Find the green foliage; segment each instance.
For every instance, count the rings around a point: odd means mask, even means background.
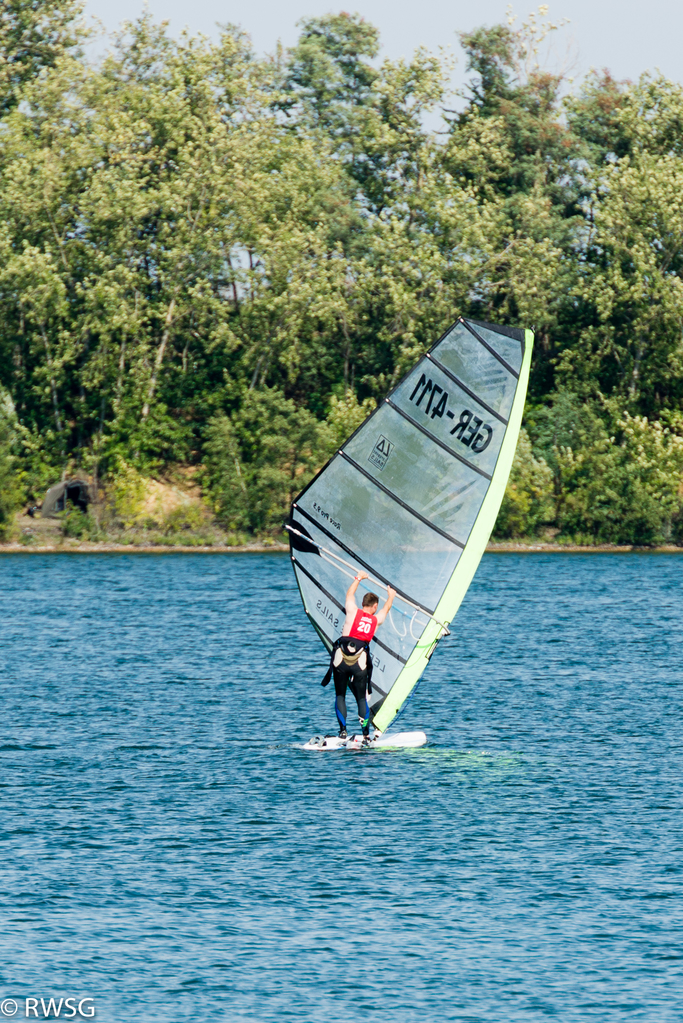
[[[21,477],[18,471],[17,446],[17,423],[14,405],[9,394],[0,388],[0,540],[8,539],[12,535],[15,513],[24,498],[24,489],[21,484]]]
[[[68,507],[61,519],[62,534],[66,537],[92,541],[102,540],[102,532],[96,519],[90,512],[84,512],[76,507]]]
[[[113,511],[116,519],[120,521],[124,528],[131,528],[139,519],[142,512],[142,505],[145,494],[145,486],[144,479],[134,467],[119,457],[114,470],[109,476],[109,492],[113,500]]]
[[[550,395],[548,404],[530,409],[527,419],[528,434],[523,430],[495,534],[499,536],[534,536],[546,524],[555,524],[562,538],[581,542],[649,545],[665,542],[678,542],[683,536],[683,423],[679,413],[667,415],[663,420],[653,422],[619,409],[617,400],[583,400],[567,390]]]
[[[12,438],[9,430],[0,418],[0,539],[7,539],[12,533],[15,513],[20,504],[23,496],[18,480],[16,463],[12,449]]]
[[[53,68],[60,59],[75,49],[86,34],[82,24],[78,20],[84,5],[76,0],[3,0],[0,22],[0,113],[5,113],[20,101],[22,87],[38,76],[43,69]]]
[[[330,429],[332,442],[335,447],[340,447],[363,422],[368,417],[377,405],[373,398],[367,398],[360,404],[353,392],[347,391],[342,399],[333,394],[331,399],[330,408],[327,418],[327,423]]]
[[[563,485],[562,498],[558,511],[558,523],[563,533],[604,542],[648,545],[680,538],[683,532],[683,419],[677,415],[668,425],[625,413],[616,423],[617,434],[609,437],[606,432],[591,444],[575,452],[569,447],[559,449],[558,458]]]
[[[555,507],[552,471],[544,459],[534,455],[527,430],[522,429],[505,494],[495,528],[495,537],[500,538],[533,537],[542,525],[547,525],[555,520]]]
[[[565,388],[547,395],[545,403],[528,409],[526,419],[527,428],[533,440],[534,454],[545,461],[552,471],[555,496],[561,495],[563,484],[560,462],[560,452],[564,449],[578,450],[590,447],[601,441],[619,413],[603,401],[584,399]]]
[[[461,37],[471,81],[460,111],[448,108],[449,62],[422,49],[405,60],[379,62],[379,33],[358,15],[332,14],[305,20],[293,49],[260,61],[241,30],[228,27],[216,42],[184,36],[175,40],[147,14],[123,28],[107,57],[94,63],[79,48],[85,37],[76,0],[9,0],[0,20],[0,380],[16,408],[0,442],[1,521],[9,523],[20,492],[39,500],[49,483],[76,464],[108,484],[115,520],[128,532],[142,527],[143,477],[178,462],[204,466],[203,479],[218,516],[235,531],[277,531],[291,497],[457,315],[534,327],[537,336],[527,421],[497,528],[500,535],[533,535],[547,526],[603,538],[678,537],[676,416],[683,403],[683,88],[654,75],[632,84],[593,74],[575,91],[547,57],[556,28],[541,9],[524,23],[480,28]],[[177,519],[162,526],[170,539],[202,530]],[[426,128],[440,110],[445,131]]]
[[[230,416],[218,415],[209,424],[205,446],[206,479],[219,517],[230,529],[248,529],[252,531],[271,531],[281,529],[293,498],[312,477],[332,450],[331,430],[304,409],[299,409],[274,388],[260,392],[248,391],[239,410]]]
[[[184,532],[201,530],[206,523],[206,516],[200,506],[188,502],[177,507],[166,515],[163,524],[164,532],[170,535]]]
[[[289,55],[287,74],[283,83],[286,100],[283,107],[290,110],[298,102],[313,125],[322,127],[333,135],[342,132],[348,135],[349,121],[353,116],[354,108],[369,104],[373,98],[373,87],[379,74],[366,58],[376,58],[379,47],[379,32],[358,15],[341,14],[303,20],[299,41]]]

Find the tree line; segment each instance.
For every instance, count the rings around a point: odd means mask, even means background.
[[[122,28],[104,58],[89,58],[80,7],[74,0],[6,0],[0,16],[0,521],[6,534],[18,503],[40,499],[46,486],[77,468],[112,486],[180,464],[195,466],[211,509],[226,528],[261,534],[279,529],[290,498],[457,315],[535,329],[536,344],[525,424],[497,530],[499,536],[556,535],[594,541],[649,543],[683,539],[683,88],[652,73],[631,84],[595,72],[575,87],[541,59],[551,25],[541,16],[460,35],[469,86],[453,100],[448,60],[420,48],[409,60],[379,60],[379,31],[355,14],[305,19],[296,46],[259,58],[241,29],[226,26],[216,41],[185,35],[176,40],[147,14]]]

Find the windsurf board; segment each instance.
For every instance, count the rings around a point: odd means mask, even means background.
[[[317,736],[313,738],[302,747],[306,750],[323,751],[343,749],[357,750],[362,749],[395,748],[415,748],[424,745],[427,741],[426,733],[420,731],[389,734],[383,734],[373,738],[367,746],[363,746],[363,735],[350,735],[345,739],[335,735]]]

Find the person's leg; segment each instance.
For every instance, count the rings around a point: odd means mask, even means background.
[[[349,680],[349,687],[355,698],[357,703],[359,719],[361,724],[363,736],[369,736],[370,716],[370,711],[366,696],[367,676],[367,671],[362,672],[358,671],[353,678]]]
[[[346,731],[347,710],[345,697],[347,685],[347,681],[346,674],[334,670],[334,676],[335,698],[335,711],[339,724],[340,734]]]

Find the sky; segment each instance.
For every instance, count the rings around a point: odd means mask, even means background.
[[[156,20],[169,20],[174,34],[185,28],[216,37],[216,23],[236,23],[250,35],[258,53],[272,52],[279,38],[285,46],[294,44],[298,35],[296,24],[299,19],[343,10],[356,11],[380,29],[384,55],[392,58],[407,57],[421,44],[432,50],[451,45],[456,56],[460,54],[456,33],[506,21],[507,0],[348,0],[336,4],[331,0],[253,0],[247,5],[230,0],[149,0],[148,6]],[[591,68],[608,68],[617,79],[637,79],[643,71],[659,69],[666,76],[679,82],[683,77],[681,42],[683,35],[683,0],[550,0],[549,16],[552,21],[570,20],[560,33],[556,33],[555,61],[569,68],[568,73],[578,79]],[[143,11],[143,0],[86,0],[86,14],[99,18],[109,30],[114,30],[123,19],[134,19]],[[537,5],[518,0],[512,5],[519,25]],[[453,79],[456,87],[464,82],[465,70],[460,58]]]

